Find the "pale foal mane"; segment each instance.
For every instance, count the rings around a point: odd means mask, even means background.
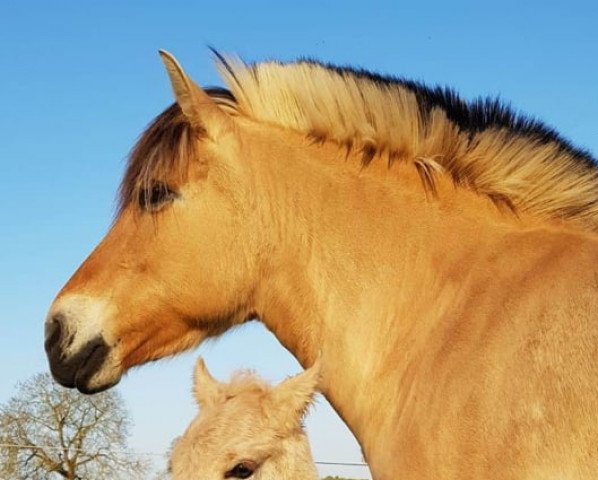
[[[416,82],[379,76],[365,71],[331,66],[312,61],[289,63],[267,62],[248,65],[235,58],[224,58],[216,52],[218,68],[232,96],[215,96],[216,101],[227,111],[259,121],[296,130],[318,141],[331,141],[348,150],[360,150],[366,165],[378,156],[386,159],[390,165],[396,161],[411,162],[417,168],[425,187],[434,193],[436,175],[444,173],[451,176],[454,181],[513,209],[546,218],[574,221],[591,230],[598,229],[598,172],[593,158],[586,152],[575,148],[551,129],[538,121],[516,114],[508,107],[493,99],[465,102],[451,90],[439,88],[432,89]]]
[[[259,396],[267,393],[271,391],[273,387],[254,371],[249,369],[239,369],[241,370],[236,370],[231,374],[228,382],[222,383],[220,387],[224,401],[228,398],[239,396]]]

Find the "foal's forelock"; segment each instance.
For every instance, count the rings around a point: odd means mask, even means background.
[[[229,398],[241,395],[260,395],[270,391],[272,387],[264,380],[251,370],[238,370],[232,374],[230,381],[222,386],[222,390],[223,396]]]

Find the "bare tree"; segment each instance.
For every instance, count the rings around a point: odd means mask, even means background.
[[[147,463],[135,457],[128,448],[126,442],[130,421],[119,394],[114,390],[86,397],[74,390],[67,390],[56,384],[48,374],[37,374],[30,379],[17,385],[17,393],[5,404],[0,406],[0,478],[15,480],[40,480],[64,478],[69,480],[98,479],[141,478],[149,467]]]

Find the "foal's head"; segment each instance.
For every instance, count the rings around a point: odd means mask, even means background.
[[[306,436],[302,428],[302,419],[313,398],[319,375],[319,364],[273,387],[252,373],[238,372],[229,383],[221,383],[215,380],[206,369],[203,361],[199,358],[195,372],[195,396],[201,411],[175,445],[171,460],[171,466],[174,479],[189,480],[194,479],[211,480],[251,478],[257,480],[310,480],[318,478]]]

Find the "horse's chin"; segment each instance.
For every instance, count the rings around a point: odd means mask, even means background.
[[[75,388],[80,392],[84,394],[95,394],[109,389],[119,383],[122,377],[122,372],[106,368],[99,371],[87,378],[87,377],[77,378],[75,382]]]

